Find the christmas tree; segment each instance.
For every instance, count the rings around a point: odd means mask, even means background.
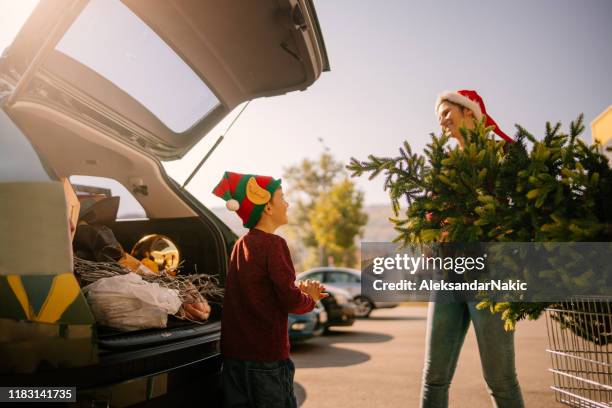
[[[471,130],[461,129],[466,147],[449,147],[449,136],[432,135],[423,155],[413,153],[408,142],[404,142],[397,157],[378,157],[371,154],[365,162],[352,158],[347,168],[354,177],[369,173],[370,180],[379,175],[385,176],[384,187],[389,193],[396,216],[392,220],[398,233],[396,241],[406,244],[437,242],[579,242],[610,241],[612,233],[612,171],[606,157],[600,154],[595,145],[589,146],[578,136],[584,131],[583,118],[581,114],[570,126],[569,133],[562,133],[560,122],[553,126],[547,122],[544,136],[540,141],[518,124],[514,144],[495,140],[489,134],[492,128],[486,128],[483,121]],[[516,322],[526,317],[536,319],[550,303],[495,302],[485,299],[478,306],[501,314],[508,330],[514,329]],[[550,269],[541,272],[541,277],[561,285],[579,285],[590,279],[599,279],[598,284],[603,289],[610,287],[609,276],[598,276],[592,271],[578,271],[568,279],[568,271],[550,259]],[[408,209],[402,211],[402,204],[405,200]]]

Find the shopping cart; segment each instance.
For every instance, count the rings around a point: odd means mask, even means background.
[[[553,374],[554,380],[552,388],[558,402],[573,407],[612,408],[612,297],[603,297],[575,297],[546,309],[546,318],[549,341],[549,351],[552,361],[552,366],[550,370]]]

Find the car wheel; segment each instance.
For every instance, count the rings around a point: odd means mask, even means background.
[[[357,296],[354,300],[356,307],[355,313],[356,317],[361,318],[368,318],[371,313],[374,307],[371,301],[365,297],[361,296]]]

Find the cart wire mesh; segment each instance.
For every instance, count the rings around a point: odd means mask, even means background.
[[[582,297],[571,298],[546,309],[546,318],[549,346],[547,350],[552,359],[553,389],[557,401],[571,407],[612,408],[612,296]]]

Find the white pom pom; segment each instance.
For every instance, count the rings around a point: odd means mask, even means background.
[[[231,211],[236,211],[239,209],[240,205],[238,201],[234,199],[231,199],[226,201],[226,208]]]

